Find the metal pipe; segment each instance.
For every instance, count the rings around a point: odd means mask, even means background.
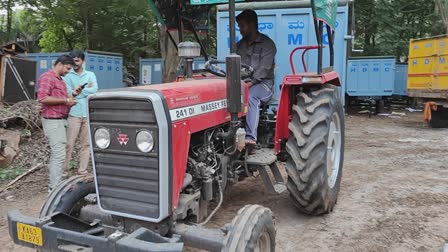
[[[230,0],[228,5],[229,7],[229,18],[230,36],[230,54],[236,54],[236,45],[235,36],[236,38],[235,31],[235,24],[236,20],[235,13],[235,0]]]
[[[193,226],[182,224],[178,224],[173,231],[174,234],[180,235],[183,242],[188,246],[204,250],[211,251],[221,251],[225,237],[225,234],[221,230],[217,229],[209,229]]]
[[[334,32],[332,30],[330,26],[326,25],[327,29],[328,39],[329,43],[330,57],[330,66],[332,67],[334,64]]]
[[[189,79],[193,77],[193,59],[191,58],[186,58],[186,77]]]
[[[317,74],[321,74],[322,73],[322,69],[323,53],[323,43],[322,39],[323,31],[323,21],[319,21],[319,26],[318,47],[319,45],[318,52],[318,65]]]

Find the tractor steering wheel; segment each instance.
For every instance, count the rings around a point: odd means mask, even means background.
[[[210,60],[206,62],[204,67],[206,71],[207,71],[217,76],[222,77],[226,77],[226,71],[221,68],[218,64],[225,64],[225,61],[214,60]],[[243,64],[241,64],[241,78],[242,80],[253,77],[254,69],[250,66]]]

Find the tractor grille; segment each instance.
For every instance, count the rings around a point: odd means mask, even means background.
[[[100,206],[105,210],[120,214],[149,218],[159,218],[159,165],[158,142],[158,127],[152,103],[148,100],[99,98],[89,100],[89,123],[94,155],[93,160],[95,168]],[[143,153],[136,147],[136,134],[143,129],[151,131],[154,138],[154,149],[149,153]],[[110,146],[104,150],[97,147],[94,138],[95,130],[101,127],[108,129],[111,136]],[[127,138],[127,142],[122,140]]]

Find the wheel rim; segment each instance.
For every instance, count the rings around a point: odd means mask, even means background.
[[[340,164],[340,158],[341,151],[342,145],[341,147],[342,142],[341,129],[341,121],[339,116],[337,113],[333,113],[331,120],[329,131],[328,141],[327,146],[327,170],[328,180],[327,182],[329,187],[332,188],[335,186],[338,176]]]
[[[270,251],[271,249],[271,240],[269,234],[266,232],[264,232],[260,237],[254,250],[254,252],[263,252]]]

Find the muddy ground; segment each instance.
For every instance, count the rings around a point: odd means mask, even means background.
[[[272,209],[276,218],[277,240],[277,251],[423,251],[437,251],[448,238],[448,129],[428,129],[421,121],[421,113],[412,113],[406,112],[406,116],[395,118],[376,116],[369,118],[365,115],[346,116],[346,144],[343,176],[338,203],[333,213],[319,217],[308,217],[297,212],[289,201],[288,192],[278,196],[267,195],[259,178],[251,178],[233,188],[224,203],[222,208],[211,221],[210,226],[217,226],[231,221],[238,210],[246,204],[261,204]],[[10,241],[5,219],[6,211],[13,209],[19,209],[28,214],[36,216],[46,195],[46,173],[44,169],[20,181],[13,190],[0,195],[0,251],[33,251],[16,246]],[[14,196],[11,202],[4,199],[8,196]],[[2,182],[0,187],[6,183]]]

